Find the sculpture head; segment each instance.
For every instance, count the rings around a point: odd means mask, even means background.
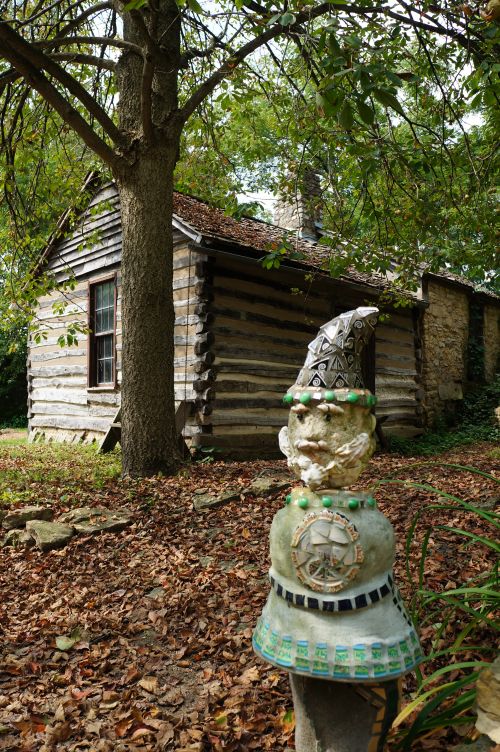
[[[371,410],[377,400],[369,391],[363,388],[361,370],[361,350],[374,328],[378,312],[377,308],[359,308],[341,315],[322,327],[317,338],[309,345],[309,353],[295,385],[285,394],[284,403],[290,405],[289,426],[281,429],[279,437],[280,448],[287,457],[289,466],[311,489],[344,487],[355,482],[372,455],[375,447],[374,433],[376,420]]]

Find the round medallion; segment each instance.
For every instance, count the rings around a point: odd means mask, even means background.
[[[361,545],[356,542],[360,536],[353,523],[343,514],[325,509],[319,512],[307,514],[295,531],[291,543],[291,555],[298,577],[304,585],[317,592],[331,593],[342,590],[356,577],[364,557]]]

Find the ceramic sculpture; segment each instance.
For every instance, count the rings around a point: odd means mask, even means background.
[[[257,654],[273,665],[289,670],[296,713],[296,747],[299,752],[360,752],[382,750],[385,737],[398,708],[398,679],[422,660],[419,641],[393,579],[394,537],[392,526],[378,509],[371,493],[345,490],[357,480],[375,450],[375,396],[362,386],[361,351],[373,332],[379,310],[366,307],[344,313],[323,326],[309,348],[307,358],[297,380],[282,399],[290,408],[288,426],[282,429],[278,440],[292,470],[304,485],[293,490],[273,520],[270,538],[271,564],[270,575],[271,591],[254,633],[253,646]]]

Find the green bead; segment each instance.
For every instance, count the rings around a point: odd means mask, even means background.
[[[348,501],[348,505],[349,509],[354,510],[358,508],[359,506],[359,502],[357,499],[353,498]]]
[[[292,500],[292,498],[291,494],[287,494],[285,498],[285,504],[290,504]]]
[[[372,508],[376,506],[376,500],[372,497],[371,497],[367,499],[367,506],[368,506]]]
[[[290,394],[285,394],[282,399],[283,403],[284,403],[287,405],[289,405],[293,403],[293,396]]]
[[[306,405],[310,403],[312,399],[312,395],[308,392],[304,392],[300,397],[299,400],[302,404]]]
[[[359,399],[359,394],[358,394],[354,392],[349,392],[347,396],[347,401],[351,403],[356,403]]]
[[[376,405],[377,403],[377,397],[373,395],[369,394],[366,399],[366,403],[368,407],[372,407]]]
[[[329,496],[323,496],[322,499],[322,505],[325,507],[331,507],[333,502],[331,497]]]
[[[325,401],[330,402],[334,401],[335,399],[335,392],[331,390],[328,390],[324,392],[324,397]]]
[[[298,506],[303,509],[305,509],[309,506],[309,502],[307,498],[302,498],[298,500]]]

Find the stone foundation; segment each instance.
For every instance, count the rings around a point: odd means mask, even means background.
[[[424,348],[424,355],[422,377],[425,394],[424,404],[427,426],[432,426],[438,417],[454,412],[457,401],[463,398],[466,374],[466,362],[469,322],[469,296],[466,290],[429,280],[427,290],[429,306],[424,315],[422,329]]]
[[[492,305],[485,305],[483,325],[485,353],[484,354],[484,361],[485,379],[488,383],[493,381],[497,372],[500,368],[500,308]]]

